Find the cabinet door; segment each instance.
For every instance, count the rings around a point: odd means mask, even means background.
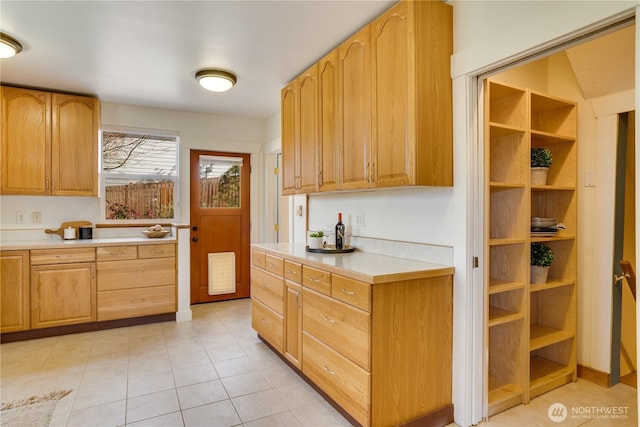
[[[370,26],[366,27],[339,46],[339,79],[342,131],[342,148],[340,152],[342,176],[342,190],[368,188],[370,184],[371,165],[370,161],[371,125],[371,88],[370,65]]]
[[[0,255],[0,332],[4,333],[29,329],[29,255],[28,251],[2,251]]]
[[[372,185],[376,187],[401,186],[413,184],[413,169],[415,137],[414,127],[415,123],[411,106],[415,104],[415,98],[413,40],[409,35],[410,23],[408,13],[409,2],[401,2],[372,23],[371,50],[373,94],[372,161],[373,178]]]
[[[317,191],[317,149],[318,127],[318,67],[315,65],[297,78],[298,86],[297,90],[298,98],[298,137],[297,135],[299,154],[297,157],[299,161],[298,175],[299,177],[299,192],[306,193]]]
[[[330,191],[338,188],[338,165],[340,160],[338,156],[340,144],[341,126],[339,111],[339,96],[338,51],[334,50],[319,62],[318,78],[319,92],[318,97],[319,119],[318,150],[319,191]]]
[[[97,185],[98,169],[97,160],[99,117],[99,102],[93,98],[53,93],[52,98],[52,164],[51,168],[52,178],[52,194],[57,195],[82,196],[97,196]]]
[[[297,182],[296,169],[298,162],[297,158],[298,152],[296,145],[296,83],[294,80],[281,91],[281,131],[282,163],[280,173],[282,181],[282,195],[295,194],[297,189]]]
[[[302,341],[302,304],[301,285],[286,281],[285,309],[285,357],[299,369],[301,369]]]
[[[16,194],[43,195],[50,194],[50,173],[51,137],[50,129],[51,121],[51,97],[50,93],[25,89],[8,87],[0,87],[2,104],[1,133],[1,167],[0,194]]]
[[[77,264],[68,264],[37,266],[31,267],[31,324],[33,328],[40,328],[96,321],[96,280],[94,263],[79,263]]]

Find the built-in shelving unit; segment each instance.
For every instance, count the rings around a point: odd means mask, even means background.
[[[485,267],[486,332],[488,381],[488,416],[521,403],[528,403],[530,399],[576,378],[576,233],[577,227],[576,190],[577,110],[576,103],[493,81],[487,81],[485,96],[485,219],[485,250],[488,255]],[[555,258],[547,282],[543,284],[530,284],[530,244],[540,241],[552,248]],[[546,185],[530,185],[530,147],[547,147],[552,153],[554,161],[549,171]],[[531,236],[531,217],[555,217],[567,227],[552,236]]]

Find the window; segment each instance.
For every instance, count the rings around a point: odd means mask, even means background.
[[[240,176],[242,164],[242,158],[205,155],[201,155],[199,160],[200,180],[200,208],[239,208],[241,199]]]
[[[103,129],[102,134],[102,175],[104,202],[104,220],[142,220],[175,219],[177,180],[177,170],[178,136],[160,132],[148,131],[149,132],[112,130]]]

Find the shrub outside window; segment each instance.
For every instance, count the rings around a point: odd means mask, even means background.
[[[104,209],[105,220],[122,221],[176,219],[175,214],[176,209],[178,136],[165,133],[150,131],[141,132],[103,129],[102,134],[102,172]]]

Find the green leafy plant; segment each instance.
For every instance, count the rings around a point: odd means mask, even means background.
[[[531,167],[549,167],[553,162],[553,158],[551,152],[547,148],[541,147],[531,147]]]
[[[554,260],[554,255],[552,249],[548,246],[542,243],[536,243],[531,243],[531,265],[534,266],[547,267],[551,265]]]
[[[317,231],[310,233],[309,237],[324,237],[324,235],[323,231]]]

